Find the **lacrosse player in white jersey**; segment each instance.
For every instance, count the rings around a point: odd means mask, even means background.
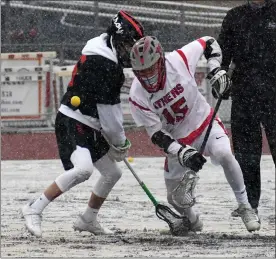
[[[179,207],[172,197],[172,192],[178,185],[187,169],[199,171],[207,160],[197,151],[201,145],[212,116],[213,110],[198,90],[194,75],[198,61],[203,54],[206,59],[210,72],[207,77],[212,83],[212,89],[214,94],[222,97],[228,93],[232,82],[225,71],[220,69],[222,59],[221,50],[217,42],[214,38],[206,36],[194,41],[175,51],[169,53],[165,56],[162,46],[156,37],[146,36],[135,43],[131,51],[131,62],[135,77],[131,87],[129,99],[133,118],[138,126],[144,126],[152,142],[167,153],[164,174],[167,191],[168,202],[180,213],[188,217],[190,224],[188,228],[192,231],[202,231],[203,224],[192,207],[188,208]],[[232,189],[237,200],[241,217],[248,231],[256,231],[260,229],[260,220],[249,204],[242,174],[240,167],[232,153],[229,139],[221,121],[216,117],[203,155],[209,155],[214,163],[222,166],[227,180]]]

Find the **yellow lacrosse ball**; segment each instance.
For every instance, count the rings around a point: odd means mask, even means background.
[[[71,99],[71,103],[74,107],[78,107],[80,105],[81,101],[79,97],[77,96],[73,96]]]
[[[128,156],[128,162],[133,162],[134,160],[134,158],[130,156],[129,158]]]

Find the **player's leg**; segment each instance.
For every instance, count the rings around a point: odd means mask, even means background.
[[[243,175],[248,197],[249,202],[253,208],[257,210],[261,193],[260,163],[262,151],[262,137],[260,121],[260,111],[257,105],[258,104],[248,100],[246,98],[242,101],[234,98],[233,100],[231,112],[231,125],[233,148],[234,153],[237,160],[241,168]]]
[[[267,100],[267,101],[263,103],[264,108],[263,106],[262,122],[266,135],[270,149],[271,154],[275,165],[276,167],[276,116],[275,118],[276,110],[276,99],[274,94],[274,98],[271,99],[273,100]]]
[[[178,206],[175,203],[172,198],[172,192],[178,185],[185,171],[185,169],[181,166],[176,157],[170,157],[166,159],[165,164],[164,173],[166,189],[167,189],[167,197],[168,203],[172,205],[177,212],[188,217],[190,223],[189,228],[190,230],[195,232],[197,231],[201,231],[203,227],[203,222],[199,219],[199,215],[195,212],[193,207],[186,209],[184,209]]]
[[[26,204],[22,209],[22,214],[26,221],[26,226],[29,232],[39,237],[41,236],[41,214],[48,204],[63,193],[69,190],[69,189],[86,180],[90,177],[93,171],[93,164],[89,150],[85,148],[86,132],[84,131],[78,132],[82,125],[82,124],[68,117],[58,113],[56,120],[56,135],[60,157],[64,166],[65,172],[57,177],[55,181],[41,194],[39,198]]]
[[[212,161],[216,164],[220,164],[223,168],[226,178],[233,191],[239,206],[239,211],[245,225],[248,231],[252,231],[259,230],[260,226],[259,219],[254,211],[249,204],[245,185],[241,169],[231,150],[230,141],[224,130],[219,123],[215,121],[208,141],[206,147],[206,155],[210,155]]]
[[[97,216],[100,209],[105,200],[114,186],[121,177],[122,173],[116,162],[111,160],[108,155],[104,155],[104,156],[95,162],[94,161],[94,166],[97,168],[101,175],[95,185],[93,190],[87,207],[84,213],[80,216],[74,224],[74,229],[80,231],[87,231],[92,233],[96,235],[109,234],[113,232],[106,228],[101,227],[97,219]],[[107,153],[109,147],[105,140],[102,136],[98,136],[98,142],[97,146],[103,148]],[[94,157],[93,161],[97,160]]]

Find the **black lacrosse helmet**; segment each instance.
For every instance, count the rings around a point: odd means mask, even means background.
[[[112,43],[117,53],[117,57],[119,62],[123,67],[127,68],[131,67],[130,56],[130,52],[135,42],[144,36],[144,31],[143,27],[140,22],[139,22],[133,17],[128,13],[122,10],[120,10],[112,20],[110,25],[107,30],[107,32],[112,38]]]

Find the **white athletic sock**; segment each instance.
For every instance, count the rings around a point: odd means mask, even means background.
[[[237,201],[239,203],[246,204],[248,203],[248,199],[246,189],[244,183],[243,175],[240,166],[234,156],[230,156],[228,157],[223,159],[221,162],[222,167],[223,167],[226,178],[234,193]]]
[[[95,220],[97,219],[97,215],[99,211],[99,209],[95,209],[88,206],[87,206],[86,210],[83,214],[82,216],[83,218],[86,222],[90,222]]]
[[[249,204],[246,190],[246,188],[244,185],[244,189],[241,191],[234,191],[235,196],[238,203],[241,204]]]
[[[42,212],[45,208],[50,202],[44,194],[44,193],[30,206],[34,209],[40,213],[42,213]]]

